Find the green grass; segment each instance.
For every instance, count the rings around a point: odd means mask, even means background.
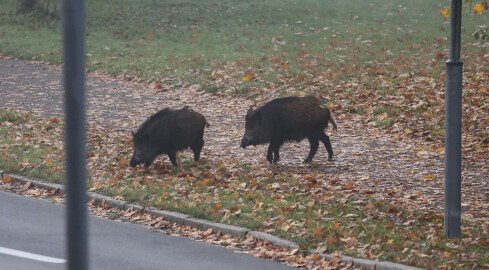
[[[63,159],[59,159],[60,152],[62,151],[48,141],[37,144],[32,143],[38,135],[38,130],[41,129],[45,132],[51,130],[50,124],[38,123],[26,128],[22,124],[26,121],[30,121],[30,116],[21,116],[11,111],[4,110],[0,110],[0,123],[10,123],[6,125],[0,125],[0,168],[7,173],[15,173],[50,182],[57,183],[63,183]],[[13,132],[19,128],[23,129],[19,132]]]
[[[0,110],[0,120],[1,122],[15,123],[20,123],[22,122],[24,118],[16,113],[8,110],[2,110],[4,109]]]
[[[303,81],[293,85],[299,88],[312,79],[301,73],[314,68],[315,72],[339,69],[347,70],[355,66],[376,66],[376,63],[389,62],[393,54],[400,60],[405,60],[416,70],[417,62],[432,58],[435,52],[445,47],[446,43],[439,44],[438,48],[420,48],[438,38],[448,36],[448,25],[438,13],[449,3],[418,0],[400,4],[385,0],[377,0],[372,2],[356,1],[338,1],[329,4],[319,0],[298,1],[294,0],[241,1],[234,0],[212,1],[184,1],[178,0],[162,1],[98,1],[88,0],[86,4],[87,24],[86,30],[87,38],[86,49],[88,70],[102,70],[110,73],[154,79],[165,78],[179,78],[186,83],[200,83],[215,79],[209,74],[215,69],[224,69],[232,73],[236,80],[248,70],[264,80],[263,85],[281,84],[276,79],[277,75],[294,78],[303,77]],[[15,0],[3,3],[0,38],[1,53],[28,59],[46,60],[56,63],[61,63],[61,46],[60,31],[56,21],[41,20],[36,16],[15,15]],[[463,41],[471,41],[470,35],[475,26],[487,21],[487,15],[467,18],[464,22]],[[237,93],[242,94],[244,90],[237,86]],[[389,63],[386,68],[396,66]],[[210,92],[216,89],[209,87]]]

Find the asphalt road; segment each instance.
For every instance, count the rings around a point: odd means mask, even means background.
[[[103,219],[95,216],[89,216],[89,251],[90,269],[116,269],[120,270],[151,269],[207,269],[211,270],[226,269],[294,269],[272,261],[255,258],[244,254],[236,254],[232,250],[190,240],[186,238],[171,236],[146,229],[138,225]],[[55,204],[45,200],[25,197],[16,194],[0,191],[0,270],[21,270],[26,269],[47,270],[66,269],[65,241],[65,205]]]

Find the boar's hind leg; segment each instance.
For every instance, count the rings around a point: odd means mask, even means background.
[[[307,157],[303,162],[304,163],[310,163],[315,155],[319,144],[318,139],[314,137],[308,137],[308,138],[310,145],[310,149],[309,153]]]
[[[325,146],[327,150],[328,154],[328,160],[331,161],[332,161],[333,157],[333,152],[329,136],[328,136],[323,132],[321,132],[319,139],[322,141]]]
[[[202,148],[204,144],[204,140],[200,140],[199,142],[191,146],[190,147],[194,154],[194,160],[197,161],[200,159],[200,153]]]
[[[177,166],[176,157],[176,151],[172,151],[174,152],[168,152],[168,155],[170,160],[173,165],[173,166]]]

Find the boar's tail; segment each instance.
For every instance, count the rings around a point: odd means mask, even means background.
[[[332,124],[333,126],[333,130],[336,131],[337,131],[337,125],[334,120],[332,116],[330,114],[329,120]]]

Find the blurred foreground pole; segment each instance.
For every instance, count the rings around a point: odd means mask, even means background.
[[[462,107],[462,67],[463,63],[460,59],[461,39],[461,22],[462,0],[452,0],[451,8],[450,29],[450,55],[449,59],[446,63],[447,72],[446,77],[446,108],[445,131],[445,228],[445,236],[448,238],[459,238],[461,235],[461,147]]]
[[[63,0],[62,23],[64,46],[64,69],[63,80],[65,92],[65,138],[66,172],[65,184],[67,196],[67,266],[67,270],[84,270],[88,269],[87,235],[86,182],[87,175],[86,168],[85,138],[84,89],[84,4],[83,0]]]

